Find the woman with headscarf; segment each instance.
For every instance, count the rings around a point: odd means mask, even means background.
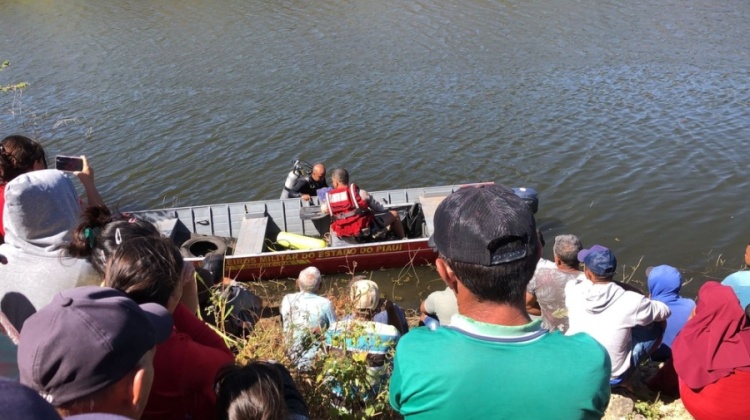
[[[671,314],[667,320],[667,324],[660,347],[652,354],[651,359],[657,361],[665,361],[671,358],[671,348],[673,341],[690,317],[695,306],[695,302],[690,299],[684,298],[679,295],[682,283],[682,278],[680,272],[675,268],[668,265],[659,265],[648,270],[648,287],[651,299],[665,303],[670,308]]]
[[[672,347],[674,366],[679,378],[680,394],[684,406],[697,420],[706,419],[731,419],[750,418],[750,400],[747,395],[750,384],[750,325],[737,297],[730,287],[712,281],[704,284],[699,291],[695,314],[686,324],[674,341]]]

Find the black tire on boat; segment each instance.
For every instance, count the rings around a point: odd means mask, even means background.
[[[227,249],[227,245],[221,238],[214,236],[201,236],[199,237],[194,237],[184,242],[180,249],[180,251],[183,257],[203,257],[214,254],[218,254],[222,255],[226,253]]]

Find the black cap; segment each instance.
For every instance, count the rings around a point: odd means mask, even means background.
[[[446,257],[454,261],[487,266],[494,266],[519,260],[531,255],[537,255],[539,251],[539,244],[534,216],[528,205],[510,189],[500,185],[481,185],[483,186],[461,188],[444,199],[437,208],[434,218],[434,232],[429,241],[429,245]]]

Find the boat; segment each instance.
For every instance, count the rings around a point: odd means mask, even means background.
[[[131,212],[135,216],[153,223],[163,236],[171,237],[180,248],[186,260],[199,266],[207,255],[224,254],[224,276],[241,282],[296,277],[306,266],[315,266],[324,274],[357,273],[374,270],[433,264],[438,255],[427,243],[433,229],[433,217],[438,204],[448,195],[459,188],[493,183],[480,183],[376,191],[368,193],[390,210],[397,210],[404,224],[406,238],[400,239],[349,245],[342,247],[328,247],[325,242],[330,226],[330,217],[320,211],[320,197],[311,197],[310,204],[299,198],[265,200],[172,208]],[[515,192],[527,201],[535,212],[538,205],[534,189],[514,188]]]

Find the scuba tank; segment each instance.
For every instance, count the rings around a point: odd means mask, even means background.
[[[289,192],[299,178],[304,175],[304,170],[300,160],[296,159],[293,162],[293,166],[292,170],[288,174],[280,198],[283,199],[290,198]]]

